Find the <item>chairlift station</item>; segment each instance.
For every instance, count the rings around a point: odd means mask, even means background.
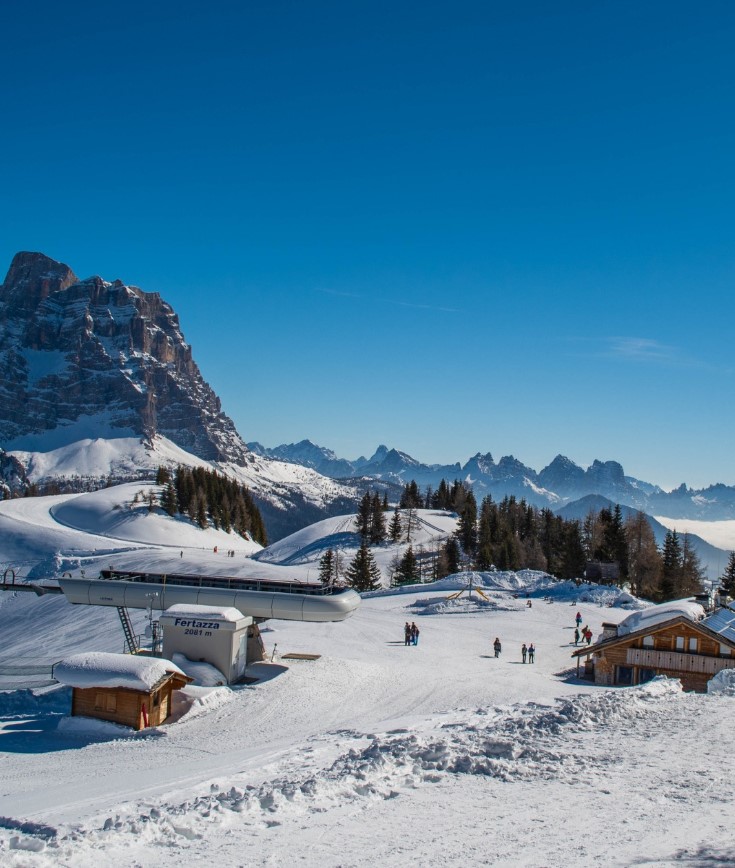
[[[175,653],[181,653],[190,660],[210,663],[220,671],[228,684],[241,679],[248,663],[263,659],[263,647],[258,625],[270,618],[311,622],[333,622],[347,619],[361,602],[355,590],[304,583],[271,581],[236,577],[118,571],[110,569],[101,571],[99,578],[76,577],[66,574],[57,580],[58,584],[16,582],[13,570],[6,571],[0,590],[33,592],[38,595],[63,594],[70,604],[114,607],[118,611],[129,652],[135,654],[140,650],[128,612],[130,608],[163,611],[155,626],[162,630],[163,655],[169,658]],[[154,650],[160,646],[160,637],[156,628],[152,637]]]

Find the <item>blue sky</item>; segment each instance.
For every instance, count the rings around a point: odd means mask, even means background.
[[[358,2],[70,3],[0,5],[2,103],[0,269],[21,249],[39,250],[70,265],[81,278],[96,274],[160,292],[177,310],[195,358],[245,439],[272,445],[309,438],[347,457],[370,454],[381,441],[429,462],[463,461],[476,452],[511,453],[538,470],[560,452],[586,466],[595,458],[620,460],[629,474],[665,485],[735,483],[732,337],[734,265],[735,4],[679,2]]]

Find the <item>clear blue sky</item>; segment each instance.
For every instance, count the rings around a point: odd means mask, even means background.
[[[381,2],[167,2],[114,4],[70,1],[0,4],[2,106],[0,270],[19,249],[39,250],[70,265],[81,278],[97,274],[159,292],[175,307],[200,367],[245,439],[274,445],[307,437],[347,457],[370,453],[381,441],[429,462],[463,461],[476,452],[511,453],[538,470],[560,452],[586,466],[595,458],[621,460],[627,473],[665,485],[735,483],[733,390],[735,82],[735,2],[631,2]]]

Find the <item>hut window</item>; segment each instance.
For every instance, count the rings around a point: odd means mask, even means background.
[[[116,694],[111,693],[107,695],[106,700],[106,710],[109,712],[116,712],[116,698],[117,700]]]
[[[95,708],[101,710],[105,710],[105,694],[101,692],[97,692],[95,698]]]
[[[720,646],[720,652],[719,650],[720,656],[730,657],[730,650],[729,646],[726,645],[721,643]]]
[[[153,695],[153,706],[156,707],[160,705],[160,691],[156,691]]]
[[[676,636],[676,650],[680,650],[683,651],[685,647],[685,642],[684,637],[680,636]]]
[[[652,636],[644,636],[643,639],[643,646],[646,647],[650,648],[654,647],[654,637]]]
[[[689,642],[689,648],[690,652],[696,653],[697,651],[697,638],[694,637],[690,637]]]

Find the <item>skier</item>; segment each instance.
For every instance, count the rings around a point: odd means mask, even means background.
[[[527,608],[531,608],[532,606],[532,601],[529,599],[527,602]]]
[[[535,649],[534,645],[531,643],[528,648],[528,657],[529,663],[534,663]]]
[[[404,629],[404,644],[407,646],[411,644],[412,640],[412,631],[411,626],[407,620]]]
[[[582,617],[580,612],[578,611],[576,614],[575,618],[576,622],[576,626],[579,627],[582,621]]]
[[[526,663],[527,653],[527,647],[525,643],[524,643],[521,650],[522,656],[522,663],[524,664]]]
[[[414,647],[418,644],[419,635],[420,631],[415,622],[412,622],[411,627],[411,636]]]
[[[500,655],[501,651],[501,644],[500,639],[496,637],[493,644],[494,650],[494,655],[497,659]]]
[[[591,643],[592,639],[592,633],[591,629],[588,628],[585,634],[585,637],[588,647]]]
[[[578,627],[576,627],[574,633],[574,645],[577,646],[580,638],[580,632]]]

